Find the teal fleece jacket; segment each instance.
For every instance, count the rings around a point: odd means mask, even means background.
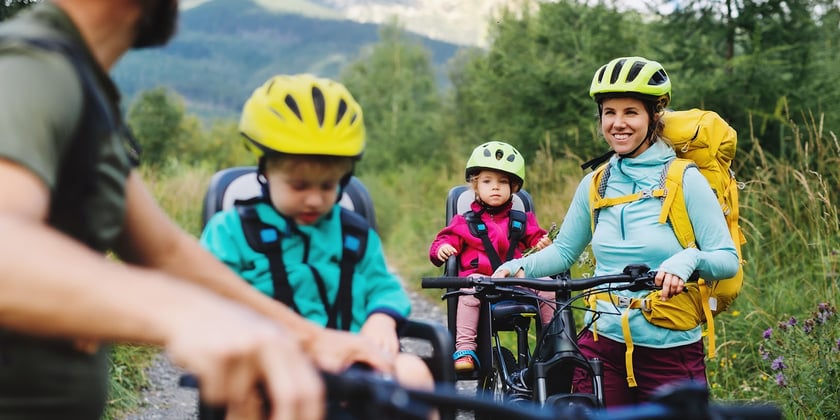
[[[692,167],[687,170],[683,179],[683,189],[689,216],[695,231],[698,248],[682,249],[669,224],[657,223],[662,203],[657,197],[601,209],[594,234],[591,232],[589,194],[593,173],[587,174],[580,183],[559,232],[552,245],[530,256],[508,262],[501,267],[515,274],[521,267],[529,278],[558,274],[570,268],[590,242],[596,260],[595,275],[618,274],[629,264],[645,263],[654,270],[675,274],[687,279],[696,268],[706,280],[726,279],[735,275],[739,267],[739,259],[717,200],[711,188],[699,170]],[[658,188],[664,165],[675,157],[674,151],[662,141],[658,141],[636,158],[620,158],[614,155],[609,161],[612,166],[605,193],[605,197],[616,197]],[[687,331],[675,331],[655,326],[649,323],[639,309],[630,309],[629,320],[634,345],[661,348],[669,348],[696,342],[701,338],[701,326]],[[607,312],[597,320],[597,333],[624,343],[620,318],[614,305],[598,300],[598,310]],[[633,292],[622,291],[616,293],[625,296],[642,297],[650,291]],[[587,312],[586,321],[591,320],[592,314]]]
[[[259,203],[256,208],[260,219],[284,232],[282,240],[283,257],[295,302],[302,316],[325,327],[328,320],[327,310],[321,300],[312,270],[317,270],[325,284],[330,304],[334,304],[340,278],[340,263],[342,255],[342,230],[338,205],[314,224],[296,226],[298,232],[291,228],[287,219],[283,217],[269,204]],[[410,313],[410,301],[399,278],[388,271],[379,236],[371,229],[363,259],[356,265],[353,281],[352,294],[353,298],[351,331],[357,332],[372,313],[384,313],[394,318],[399,326]],[[274,292],[268,258],[263,254],[255,251],[248,245],[236,208],[217,213],[210,219],[201,236],[201,244],[245,280],[266,295],[273,296]],[[307,237],[310,247],[305,261],[305,241],[303,235]]]

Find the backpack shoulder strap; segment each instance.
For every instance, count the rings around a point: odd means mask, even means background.
[[[282,241],[283,233],[277,228],[262,221],[257,213],[256,205],[264,200],[260,197],[247,200],[234,202],[241,221],[243,232],[250,247],[255,251],[266,255],[269,262],[269,268],[271,273],[275,299],[285,304],[298,313],[300,312],[293,299],[294,295],[289,282],[283,259]]]
[[[523,211],[511,209],[509,215],[509,224],[508,231],[509,247],[505,259],[507,261],[511,260],[518,245],[526,231],[527,225],[527,214]]]
[[[589,199],[591,218],[591,231],[594,232],[597,221],[599,210],[604,206],[600,205],[603,198],[605,185],[609,177],[609,163],[607,163],[598,167],[594,170],[589,190]]]
[[[69,147],[59,167],[58,179],[61,180],[53,193],[49,213],[49,221],[61,230],[95,249],[105,249],[86,230],[90,225],[97,223],[84,215],[84,207],[77,204],[85,202],[96,188],[97,173],[96,169],[97,150],[96,137],[84,132],[94,124],[107,124],[113,132],[121,131],[125,133],[128,156],[134,166],[139,163],[139,146],[123,122],[98,87],[94,71],[84,58],[84,54],[79,48],[48,31],[40,31],[44,33],[23,35],[4,33],[0,34],[0,44],[18,44],[62,55],[74,69],[79,80],[83,97],[83,107],[79,124],[72,136],[73,147]]]
[[[468,224],[469,230],[472,235],[481,239],[485,249],[485,252],[489,259],[493,270],[497,269],[501,264],[502,262],[498,253],[490,240],[486,224],[481,219],[480,215],[471,210],[464,214],[464,217]]]
[[[352,323],[352,284],[356,265],[363,259],[367,247],[370,225],[366,219],[357,213],[342,207],[340,216],[342,229],[342,259],[340,265],[340,282],[336,298],[329,315],[329,321],[333,328],[339,328],[338,312],[340,309],[341,329],[349,330]]]
[[[681,245],[685,248],[696,247],[694,231],[690,221],[685,201],[685,197],[683,187],[683,179],[685,172],[688,167],[696,166],[694,162],[688,159],[676,158],[667,166],[664,181],[664,187],[666,194],[663,199],[662,208],[659,219],[659,223],[665,223],[669,220],[676,236]]]

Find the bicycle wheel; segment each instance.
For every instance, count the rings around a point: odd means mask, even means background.
[[[503,360],[497,360],[497,348],[493,346],[493,365],[491,371],[485,376],[479,379],[477,390],[478,395],[495,401],[500,404],[505,403],[508,398],[509,388],[506,384],[503,375],[500,363],[504,363],[505,367],[509,372],[516,367],[516,361],[512,351],[505,347],[501,347],[501,353]],[[476,412],[475,415],[475,420],[491,420],[495,418],[488,414]]]

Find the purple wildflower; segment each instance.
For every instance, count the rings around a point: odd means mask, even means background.
[[[768,339],[771,337],[773,330],[772,328],[767,328],[763,333],[763,337],[764,339]]]
[[[770,352],[765,348],[763,344],[760,344],[758,350],[762,360],[769,360],[770,354]]]
[[[840,351],[840,339],[838,339],[835,344],[837,345],[835,346],[838,351]]]
[[[782,370],[787,368],[787,367],[784,363],[784,357],[782,356],[778,356],[771,364],[771,369],[775,371],[776,370]]]
[[[786,387],[785,377],[783,373],[778,373],[775,378],[776,382],[777,385],[781,387]]]
[[[797,321],[795,317],[791,316],[788,322],[788,325],[793,326],[797,324]]]
[[[819,312],[826,312],[828,309],[828,304],[824,302],[821,303],[820,302],[818,306]]]
[[[788,323],[783,322],[779,322],[778,324],[778,328],[783,331],[787,331],[788,325]]]

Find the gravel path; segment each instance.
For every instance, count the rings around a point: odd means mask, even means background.
[[[152,386],[141,395],[141,406],[137,413],[127,416],[122,420],[190,420],[197,419],[197,403],[198,393],[195,389],[183,388],[179,386],[179,378],[184,372],[171,363],[164,355],[160,353],[146,371]],[[437,322],[446,325],[445,312],[442,306],[413,291],[409,291],[413,306],[411,318]],[[427,344],[411,340],[403,340],[403,347],[408,351],[419,354],[425,354],[429,352]],[[475,381],[460,381],[458,384],[459,392],[468,393],[474,393]],[[473,417],[465,413],[460,413],[457,420],[466,420]]]

